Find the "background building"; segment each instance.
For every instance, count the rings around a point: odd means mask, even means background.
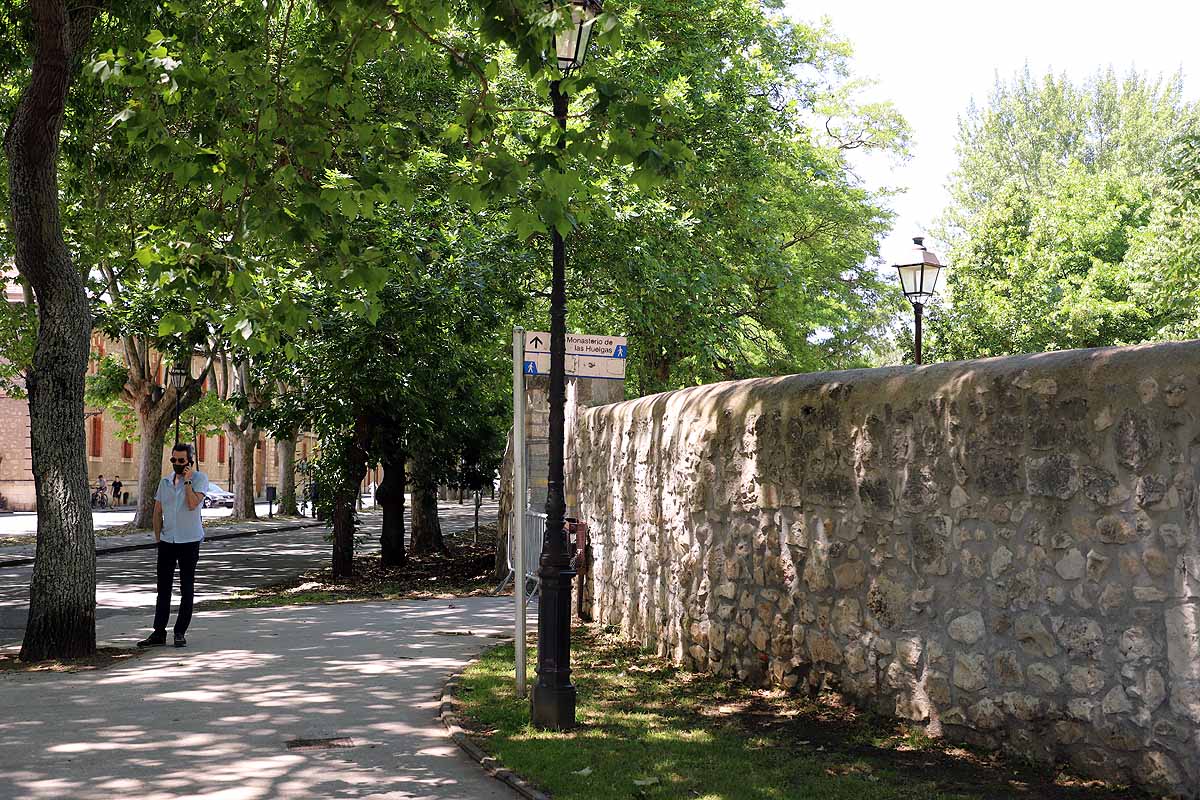
[[[31,511],[36,509],[30,446],[30,426],[27,401],[23,398],[14,398],[0,391],[0,510]],[[102,474],[109,484],[119,476],[129,503],[136,503],[142,488],[138,482],[138,464],[141,452],[141,442],[122,440],[120,424],[111,411],[88,407],[84,411],[89,485],[94,487]],[[198,469],[223,488],[231,491],[229,484],[233,453],[225,434],[199,437],[195,443]],[[255,493],[257,498],[264,499],[266,487],[279,484],[279,457],[275,440],[261,435],[255,451]],[[121,344],[94,333],[92,343],[94,357],[121,352]],[[297,441],[296,456],[298,461],[315,454],[316,440],[311,434],[302,433]],[[12,276],[5,272],[3,284],[6,302],[24,302],[23,291],[9,280]],[[169,448],[173,443],[174,429],[168,432],[162,456],[164,475],[169,473]],[[191,367],[196,375],[203,367],[203,359],[197,358]],[[163,365],[158,368],[158,384],[163,385]],[[185,427],[179,434],[187,442],[190,436]],[[90,371],[96,370],[94,358]]]

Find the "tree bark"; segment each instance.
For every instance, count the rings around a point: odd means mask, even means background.
[[[445,553],[446,549],[438,515],[438,488],[436,480],[430,479],[424,468],[422,459],[418,457],[414,462],[414,471],[412,483],[412,527],[411,552],[415,555],[434,553]]]
[[[149,343],[139,347],[134,337],[128,336],[124,340],[125,358],[130,377],[123,390],[123,397],[137,415],[139,439],[141,443],[138,472],[139,480],[138,500],[134,521],[135,527],[149,529],[153,523],[154,496],[162,473],[162,462],[167,433],[175,421],[177,405],[180,415],[200,401],[202,396],[201,387],[211,368],[207,365],[199,377],[191,378],[181,391],[169,386],[162,388],[161,394],[157,393],[156,375],[151,374],[143,355],[148,352]]]
[[[334,578],[351,578],[353,574],[353,564],[354,550],[353,541],[355,529],[354,522],[354,508],[355,492],[346,490],[343,486],[334,492],[332,517],[333,535],[332,570]]]
[[[231,517],[235,519],[250,520],[258,519],[255,507],[254,482],[255,460],[255,448],[259,431],[250,425],[226,424],[226,431],[233,455],[233,459],[230,491],[234,494],[234,502]]]
[[[508,543],[512,528],[512,520],[511,516],[514,503],[513,469],[514,465],[513,433],[510,427],[504,456],[500,469],[500,494],[498,514],[498,528],[495,557],[495,577],[501,581],[508,575]]]
[[[149,529],[153,524],[153,510],[157,488],[162,476],[162,460],[166,434],[172,420],[161,412],[160,404],[151,405],[147,396],[147,404],[136,407],[138,418],[138,432],[141,445],[138,468],[138,499],[134,522],[135,527]]]
[[[278,514],[286,516],[299,516],[296,491],[295,461],[297,432],[291,431],[283,438],[277,441],[277,448],[279,456],[279,471]]]
[[[74,266],[64,241],[59,206],[57,156],[67,94],[76,57],[89,41],[96,6],[69,10],[65,0],[29,0],[34,59],[29,83],[21,96],[3,142],[8,165],[9,205],[17,269],[34,291],[38,310],[38,330],[32,366],[27,376],[32,464],[37,510],[37,546],[30,590],[29,612],[20,657],[27,661],[85,656],[95,653],[95,540],[90,509],[83,410],[84,380],[89,354],[92,319],[83,276]]]
[[[382,529],[381,544],[382,562],[384,566],[401,567],[406,563],[404,508],[406,487],[405,458],[401,456],[384,459],[384,478],[376,489],[376,501],[382,507]]]
[[[366,444],[369,433],[369,424],[365,417],[358,417],[355,421],[353,433],[345,444],[345,453],[333,499],[333,542],[332,569],[334,578],[349,578],[353,576],[354,542],[355,527],[354,522],[355,503],[359,495],[360,486],[367,470],[366,459]]]

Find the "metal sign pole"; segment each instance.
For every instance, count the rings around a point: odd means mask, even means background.
[[[525,349],[525,330],[516,326],[513,337],[513,500],[512,504],[513,516],[509,537],[514,537],[515,563],[514,567],[515,631],[515,663],[517,695],[521,698],[526,697],[526,575],[525,526],[527,499],[525,397],[524,363]]]

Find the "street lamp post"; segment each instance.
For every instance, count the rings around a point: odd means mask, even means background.
[[[932,300],[940,289],[940,279],[944,267],[934,253],[924,247],[924,237],[914,237],[913,262],[894,265],[898,271],[904,295],[913,306],[915,318],[915,340],[914,344],[915,364],[922,365],[922,327],[925,306]]]
[[[168,372],[168,377],[170,384],[175,390],[175,444],[179,444],[180,440],[179,436],[180,418],[180,394],[189,376],[189,371],[185,365],[173,365]]]
[[[564,541],[565,503],[564,476],[565,425],[566,255],[565,240],[553,225],[553,267],[551,301],[549,458],[547,484],[546,525],[539,565],[540,598],[539,605],[537,681],[531,694],[531,720],[535,727],[545,730],[563,730],[575,726],[576,691],[570,679],[570,630],[572,579],[574,575]],[[560,30],[554,39],[558,68],[565,76],[581,67],[585,60],[593,23],[601,8],[601,0],[570,0],[571,26]],[[565,150],[569,99],[556,79],[550,88],[554,116],[560,130],[558,148]],[[547,8],[552,9],[556,4],[547,2]]]

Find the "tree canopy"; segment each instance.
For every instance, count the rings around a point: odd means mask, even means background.
[[[1037,79],[1027,71],[1008,82],[998,83],[986,107],[973,107],[962,120],[958,139],[959,165],[951,181],[952,204],[945,214],[943,237],[950,241],[948,300],[930,314],[931,353],[939,360],[1133,343],[1177,335],[1196,312],[1163,289],[1178,286],[1180,252],[1163,259],[1162,229],[1182,230],[1183,193],[1169,191],[1171,166],[1181,138],[1197,127],[1196,107],[1183,99],[1181,77],[1154,80],[1135,73],[1121,78],[1109,69],[1079,84],[1052,74]]]
[[[30,211],[62,256],[55,269],[77,280],[44,284],[36,322],[26,309],[5,311],[0,332],[16,332],[0,360],[0,382],[51,373],[83,399],[84,350],[56,363],[34,329],[65,335],[51,288],[68,285],[72,326],[97,328],[122,342],[122,359],[102,359],[87,399],[125,409],[126,437],[141,436],[147,454],[138,477],[145,484],[178,399],[196,433],[222,424],[238,452],[234,507],[252,515],[252,449],[262,429],[286,437],[307,426],[323,440],[314,468],[334,506],[337,563],[345,566],[354,487],[368,463],[413,459],[416,488],[447,480],[482,486],[496,465],[508,423],[507,329],[535,325],[546,307],[551,230],[571,238],[572,326],[631,336],[634,392],[772,372],[856,365],[868,360],[898,296],[869,266],[889,217],[886,196],[858,180],[847,155],[863,148],[904,155],[908,128],[891,106],[858,101],[848,45],[826,28],[786,18],[780,0],[610,0],[599,19],[589,67],[566,77],[546,54],[555,31],[571,23],[567,3],[536,0],[206,0],[195,2],[36,0],[64,14],[39,18],[23,6],[0,11],[0,110],[10,119],[31,85],[37,40],[80,21],[62,108],[54,166],[34,165],[55,187]],[[75,394],[39,406],[40,430],[66,426],[83,438]],[[152,355],[169,363],[205,362],[181,391],[160,387]],[[547,100],[552,81],[571,99],[569,122],[560,129]],[[22,251],[12,226],[0,230],[0,255]],[[41,274],[29,258],[16,259],[24,281]],[[35,435],[35,457],[49,445]],[[8,197],[6,220],[19,215]],[[30,167],[9,159],[5,171]]]

